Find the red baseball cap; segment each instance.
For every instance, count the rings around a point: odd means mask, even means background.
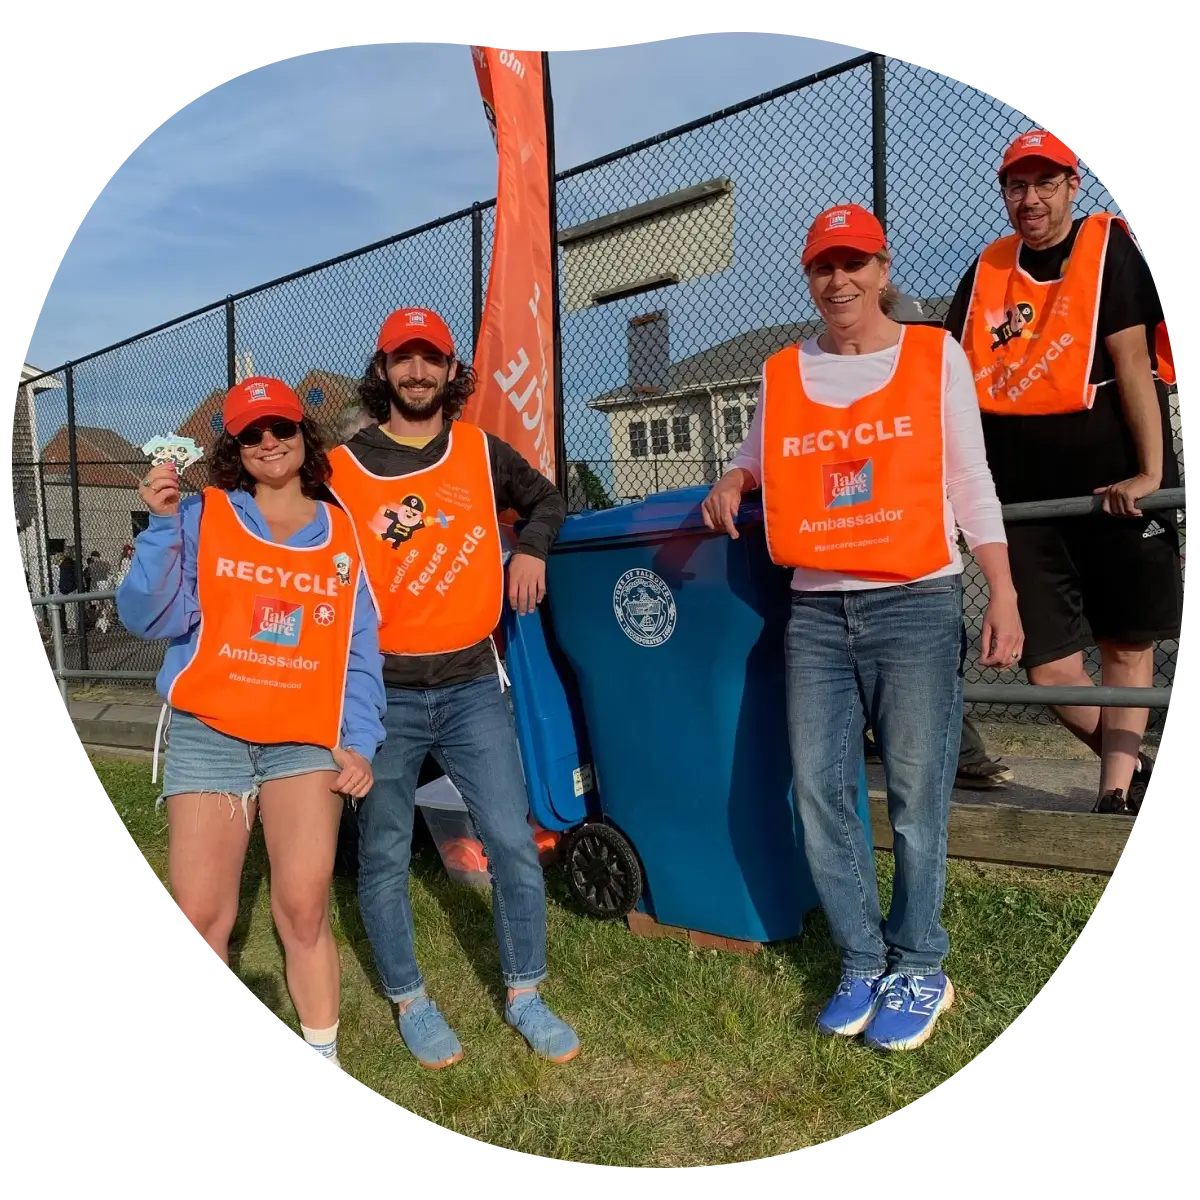
[[[377,341],[377,351],[389,353],[409,342],[420,340],[431,344],[448,357],[455,356],[455,345],[449,328],[441,316],[431,310],[420,308],[403,308],[392,312],[383,323]]]
[[[271,377],[249,377],[226,392],[223,408],[223,419],[226,432],[235,436],[252,423],[262,418],[286,418],[300,422],[304,417],[303,407],[295,392],[282,380]]]
[[[869,211],[855,204],[846,204],[827,209],[818,216],[809,229],[801,259],[802,265],[807,267],[814,258],[831,248],[844,247],[872,254],[886,248],[886,238],[882,225]]]
[[[1041,158],[1068,169],[1074,173],[1078,173],[1078,161],[1072,151],[1059,139],[1045,130],[1032,130],[1021,135],[1013,141],[1007,149],[997,173],[1001,176],[1011,167],[1020,160],[1033,157]]]

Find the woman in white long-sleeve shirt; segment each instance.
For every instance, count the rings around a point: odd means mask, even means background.
[[[988,581],[990,598],[983,625],[981,665],[1013,666],[1023,642],[1000,508],[987,464],[971,372],[961,348],[939,329],[900,325],[886,315],[895,294],[888,281],[890,257],[879,221],[857,205],[842,205],[822,213],[811,227],[801,261],[826,332],[769,358],[747,442],[703,503],[707,525],[737,537],[734,519],[743,494],[761,485],[768,543],[774,561],[793,567],[793,606],[786,637],[788,711],[797,804],[810,868],[842,961],[843,979],[817,1020],[822,1032],[852,1036],[862,1032],[879,1049],[913,1049],[928,1039],[938,1014],[953,1002],[953,989],[941,966],[950,944],[940,921],[946,869],[946,832],[961,731],[963,659],[960,529]],[[866,722],[878,737],[887,781],[889,816],[894,830],[895,878],[891,911],[883,920],[868,842],[855,805]]]

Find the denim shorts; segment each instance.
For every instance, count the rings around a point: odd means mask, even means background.
[[[241,798],[244,805],[255,798],[261,785],[269,781],[321,771],[339,771],[330,750],[320,746],[295,743],[257,744],[241,740],[215,730],[190,713],[172,709],[165,735],[165,763],[161,799],[184,793],[222,793]]]

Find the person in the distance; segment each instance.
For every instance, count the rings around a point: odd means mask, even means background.
[[[183,501],[174,464],[152,468],[138,490],[151,514],[148,528],[136,539],[132,565],[117,590],[117,607],[125,627],[139,637],[172,639],[156,684],[170,710],[162,794],[169,817],[169,886],[183,913],[225,963],[238,907],[240,881],[255,811],[262,821],[270,868],[272,914],[283,945],[288,986],[306,1042],[336,1063],[340,981],[339,957],[329,922],[329,896],[343,796],[365,797],[373,781],[371,761],[383,737],[384,690],[376,621],[350,520],[339,507],[320,499],[330,469],[318,435],[291,388],[278,378],[253,377],[230,389],[224,403],[224,430],[212,452],[210,488]]]
[[[988,470],[971,376],[962,349],[940,328],[897,324],[887,314],[896,297],[883,228],[867,210],[847,203],[820,214],[809,231],[801,262],[826,331],[767,360],[749,438],[702,505],[707,527],[737,536],[735,519],[743,493],[762,485],[768,547],[773,561],[794,568],[792,612],[786,635],[787,696],[795,795],[809,866],[842,962],[842,980],[817,1020],[822,1033],[864,1037],[875,1048],[900,1051],[922,1045],[955,993],[942,965],[950,940],[941,923],[949,809],[962,729],[962,671],[966,648],[958,528],[988,581],[989,601],[983,622],[981,666],[1016,665],[1023,638],[998,500]],[[894,831],[895,882],[890,913],[883,919],[865,828],[856,811],[866,723],[877,737],[886,775],[889,817]]]

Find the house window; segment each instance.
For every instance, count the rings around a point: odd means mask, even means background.
[[[149,512],[130,512],[132,536],[135,538],[141,533],[147,529],[149,524]]]
[[[656,456],[669,454],[668,423],[667,418],[653,419],[650,424],[651,436],[651,451]]]
[[[675,453],[685,453],[691,451],[690,415],[675,415],[672,419],[672,440]]]
[[[752,403],[747,405],[745,410],[746,416],[747,428],[753,421],[756,410],[756,404]]]
[[[743,441],[742,408],[737,405],[727,405],[723,411],[724,437],[726,444],[739,444]]]
[[[311,387],[307,393],[307,401],[313,407],[319,407],[323,405],[326,398],[324,390],[319,387]]]
[[[210,419],[210,426],[214,431],[219,433],[223,431],[224,427],[223,413],[219,411],[213,414]]]
[[[635,458],[643,458],[647,456],[649,451],[647,432],[647,426],[645,421],[630,422],[629,429],[629,446],[631,456]]]

